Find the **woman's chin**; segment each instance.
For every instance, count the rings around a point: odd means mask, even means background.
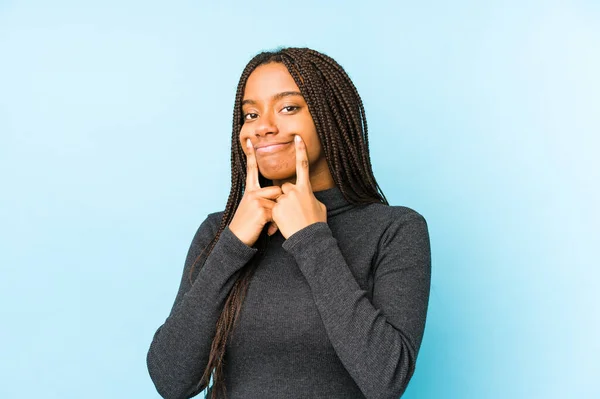
[[[295,170],[293,167],[290,171],[289,168],[278,168],[260,167],[259,165],[259,171],[261,175],[265,178],[273,181],[278,180],[286,180],[291,179],[295,177]]]

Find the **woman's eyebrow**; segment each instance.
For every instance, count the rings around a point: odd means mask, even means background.
[[[295,91],[284,91],[286,92],[281,92],[276,94],[271,97],[272,100],[275,101],[279,100],[285,97],[292,96],[302,96],[301,92]],[[251,99],[246,99],[242,101],[242,106],[248,104],[253,105],[257,104],[255,103],[257,102]]]
[[[275,100],[279,100],[285,97],[292,96],[302,96],[302,94],[300,92],[296,91],[288,91],[284,92],[278,93],[272,96],[272,99]]]

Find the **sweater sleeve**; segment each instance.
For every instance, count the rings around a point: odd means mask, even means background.
[[[316,304],[332,345],[344,366],[367,398],[398,398],[405,390],[414,372],[416,359],[424,331],[430,287],[431,265],[429,236],[425,219],[415,211],[395,217],[380,238],[374,273],[373,297],[371,301],[355,280],[327,223],[320,222],[308,226],[292,235],[283,244],[284,249],[292,254],[309,284]]]
[[[227,226],[223,231],[208,258],[204,255],[205,263],[199,271],[201,261],[194,266],[196,277],[190,282],[191,267],[197,256],[201,254],[215,236],[219,220],[209,215],[197,231],[189,248],[178,293],[169,316],[155,333],[147,355],[147,365],[151,379],[161,396],[168,399],[188,398],[198,393],[198,384],[207,364],[211,346],[216,330],[216,324],[227,296],[235,281],[235,275],[253,256],[258,250],[248,246],[236,237]]]

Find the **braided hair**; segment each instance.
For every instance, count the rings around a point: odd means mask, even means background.
[[[356,88],[344,69],[333,58],[309,48],[282,48],[275,51],[262,52],[253,57],[242,72],[237,88],[234,106],[231,145],[231,189],[218,231],[203,253],[208,249],[205,259],[211,252],[223,231],[231,222],[244,193],[246,177],[246,157],[239,140],[240,131],[244,122],[242,104],[246,83],[250,75],[258,66],[274,62],[283,64],[292,76],[306,102],[313,121],[334,182],[348,202],[357,205],[373,203],[389,204],[373,175],[368,143],[368,131],[364,107]],[[268,245],[267,224],[254,245],[258,250],[254,257],[237,273],[236,280],[226,299],[223,309],[217,322],[207,365],[195,391],[199,392],[207,387],[212,376],[211,399],[227,396],[223,372],[223,365],[227,342],[232,333],[238,319],[251,278]],[[260,187],[272,186],[273,182],[259,174]],[[201,259],[201,253],[193,264]],[[194,268],[192,264],[191,280]]]

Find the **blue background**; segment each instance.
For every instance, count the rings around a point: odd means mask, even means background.
[[[186,253],[196,229],[208,213],[223,209],[229,189],[231,115],[236,84],[244,65],[256,52],[282,45],[309,46],[331,55],[345,67],[363,96],[368,118],[374,173],[391,203],[416,208],[429,222],[433,255],[432,292],[425,336],[415,375],[404,398],[600,398],[598,279],[600,150],[600,1],[558,1],[288,2],[276,1],[236,2],[59,1],[0,1],[0,398],[158,398],[146,371],[145,356],[154,332],[167,316],[176,293]]]

